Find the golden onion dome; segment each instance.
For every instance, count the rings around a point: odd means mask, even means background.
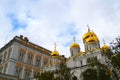
[[[109,46],[105,44],[105,40],[103,38],[104,45],[102,47],[103,50],[105,50],[109,49]]]
[[[82,38],[85,43],[93,41],[92,42],[94,41],[97,42],[98,40],[98,38],[96,34],[92,31],[90,31],[89,25],[88,27],[88,32],[84,34]]]
[[[53,52],[52,51],[51,56],[54,56],[59,57],[60,56],[58,51],[56,51],[56,45],[55,43],[55,48]]]
[[[96,37],[97,39],[97,35],[92,31],[92,33],[91,31],[92,35]]]
[[[87,43],[90,42],[97,42],[97,38],[93,37],[89,37],[91,38],[87,38],[85,42]]]
[[[102,47],[103,50],[109,49],[109,46],[106,45],[104,40],[103,38],[104,45]]]
[[[103,51],[105,49],[109,49],[109,46],[105,45],[103,46],[102,47]]]
[[[78,44],[75,42],[71,44],[70,49],[75,47],[80,48],[79,44]]]
[[[51,54],[51,56],[59,56],[59,55],[58,51],[54,50]]]
[[[91,32],[88,32],[84,34],[82,38],[84,40],[91,35]]]
[[[75,42],[75,37],[73,37],[74,43],[73,42],[70,46],[70,49],[75,47],[80,49],[80,48],[79,44]]]

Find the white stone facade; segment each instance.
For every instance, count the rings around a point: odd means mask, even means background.
[[[50,53],[52,52],[44,48],[27,41],[27,42],[22,38],[17,36],[15,37],[13,38],[15,39],[13,39],[0,50],[0,72],[3,73],[19,77],[20,79],[24,79],[33,78],[37,73],[41,72],[44,67],[48,62],[49,64],[50,58]]]
[[[88,70],[88,68],[87,64],[88,66],[87,59],[93,57],[97,57],[98,61],[99,60],[105,61],[102,59],[102,53],[101,55],[102,51],[101,50],[97,50],[92,52],[87,52],[86,54],[78,56],[70,57],[67,61],[66,63],[68,67],[72,69],[71,71],[75,73],[74,74],[77,78],[78,80],[82,80],[82,72],[84,72],[87,68]]]

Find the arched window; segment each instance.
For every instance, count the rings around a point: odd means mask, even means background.
[[[81,60],[80,62],[80,66],[82,66],[83,65],[83,61]]]
[[[71,51],[71,56],[73,56],[73,51]]]
[[[77,77],[75,76],[71,79],[73,80],[77,80]]]

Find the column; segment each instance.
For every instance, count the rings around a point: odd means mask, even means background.
[[[10,53],[7,52],[5,57],[5,61],[9,60],[8,59],[8,54]]]
[[[2,72],[3,74],[4,68],[4,64],[3,67]]]
[[[23,66],[22,75],[21,74],[21,79],[24,79],[25,67],[26,66]]]
[[[4,62],[6,62],[7,58],[7,52],[5,52],[4,57]]]
[[[31,78],[34,78],[34,69],[32,69],[31,76]]]
[[[42,63],[44,63],[43,60],[43,54],[41,54],[41,63],[40,64],[42,69],[44,64]]]
[[[35,65],[36,59],[36,55],[34,53],[33,61],[33,65]]]
[[[26,63],[27,62],[27,58],[28,54],[26,50],[24,61]]]
[[[2,65],[4,62],[4,54],[2,54],[3,58],[2,56]]]

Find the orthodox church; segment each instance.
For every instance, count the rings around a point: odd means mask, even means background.
[[[84,50],[84,52],[80,50],[80,45],[74,41],[71,45],[70,48],[70,53],[71,55],[66,62],[67,66],[70,68],[72,68],[72,72],[74,72],[74,74],[77,79],[78,80],[82,80],[82,72],[83,72],[89,68],[89,59],[95,57],[93,58],[98,58],[96,59],[102,62],[106,61],[105,60],[102,56],[102,49],[106,49],[110,48],[108,46],[104,44],[104,45],[101,49],[99,39],[96,34],[92,31],[91,31],[89,27],[88,26],[88,30],[82,37],[84,45],[85,52]]]
[[[66,59],[66,62],[65,62],[67,66],[68,67],[72,70],[70,71],[74,73],[74,78],[75,76],[76,80],[82,80],[83,78],[83,77],[82,73],[88,69],[89,68],[91,68],[87,65],[89,65],[89,62],[90,58],[95,58],[101,62],[102,63],[108,65],[108,61],[109,62],[111,61],[103,55],[103,50],[105,50],[109,49],[109,45],[108,47],[104,42],[104,44],[101,48],[100,46],[100,42],[99,39],[96,34],[93,31],[92,32],[88,26],[88,30],[82,37],[84,45],[84,47],[85,51],[81,51],[80,45],[75,41],[75,37],[74,40],[74,41],[70,46],[70,57]],[[45,71],[49,71],[59,69],[59,64],[63,59],[60,55],[56,49],[56,46],[55,49],[51,54],[51,64],[49,64],[49,65],[45,67]]]
[[[82,36],[85,51],[81,51],[80,45],[75,41],[75,37],[74,40],[74,41],[70,46],[70,57],[66,59],[65,57],[60,55],[56,48],[56,43],[53,51],[51,51],[42,47],[31,42],[30,42],[28,38],[21,35],[20,36],[16,36],[4,46],[0,49],[0,73],[4,73],[5,74],[14,76],[20,79],[24,79],[27,80],[31,78],[33,78],[39,73],[46,71],[53,71],[60,68],[59,67],[59,66],[62,61],[65,61],[65,63],[71,70],[71,72],[74,72],[74,76],[72,76],[76,78],[76,80],[82,80],[83,78],[82,73],[88,69],[89,67],[89,63],[90,58],[97,58],[100,62],[105,64],[108,65],[112,65],[110,63],[111,61],[102,54],[102,51],[105,50],[109,49],[109,46],[105,45],[105,42],[103,46],[104,47],[100,47],[100,43],[99,39],[96,34],[93,31],[92,32],[88,26],[88,31]],[[120,71],[117,69],[115,69],[111,66],[109,67],[113,69],[114,69],[118,76],[120,79]]]

